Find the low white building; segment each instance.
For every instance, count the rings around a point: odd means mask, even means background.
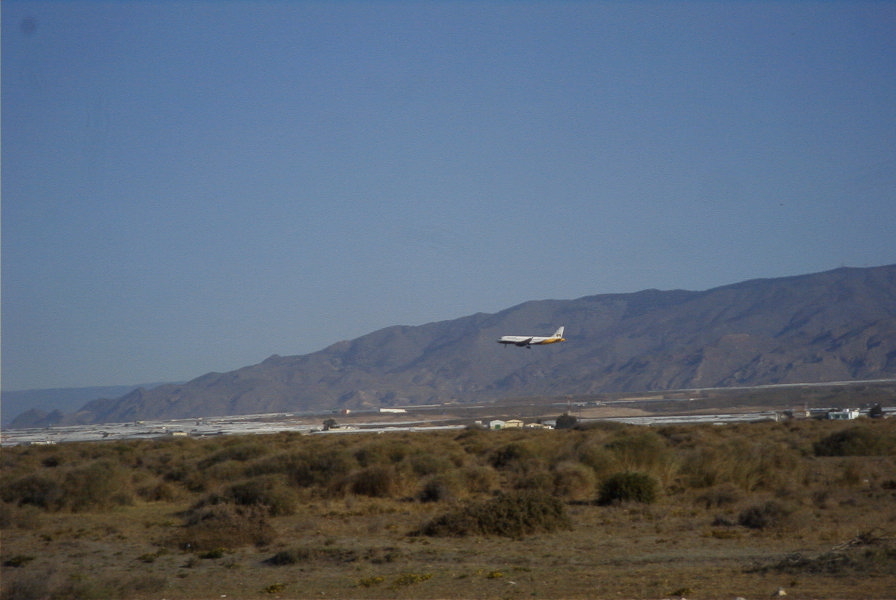
[[[827,413],[827,418],[830,420],[852,420],[858,418],[859,414],[859,411],[855,409],[841,409],[837,410],[832,410]]]

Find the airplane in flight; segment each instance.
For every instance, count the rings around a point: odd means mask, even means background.
[[[496,341],[501,344],[512,344],[517,346],[531,348],[531,345],[544,345],[567,341],[563,338],[564,330],[564,325],[556,330],[554,334],[548,337],[536,336],[515,336],[511,335],[503,336]]]

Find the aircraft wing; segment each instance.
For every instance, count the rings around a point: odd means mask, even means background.
[[[533,338],[534,337],[530,337],[516,342],[515,341],[515,345],[520,346],[520,347],[527,346],[532,342]]]

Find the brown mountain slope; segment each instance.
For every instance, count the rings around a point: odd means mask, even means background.
[[[494,314],[481,314],[418,326],[394,326],[302,356],[273,356],[258,364],[226,373],[210,373],[187,383],[136,391],[114,400],[96,400],[66,419],[70,422],[119,422],[131,420],[405,405],[457,401],[485,401],[511,396],[550,395],[892,378],[896,377],[896,265],[872,268],[843,268],[823,273],[786,278],[754,280],[701,292],[648,290],[637,293],[589,296],[574,300],[530,301]],[[501,334],[550,334],[558,325],[566,325],[567,343],[529,349],[500,346],[494,342]]]

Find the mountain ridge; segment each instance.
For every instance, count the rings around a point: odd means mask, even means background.
[[[59,422],[65,424],[260,413],[369,408],[441,403],[486,402],[508,397],[569,395],[870,379],[896,377],[896,265],[864,268],[841,268],[814,274],[748,280],[702,291],[649,289],[627,294],[598,294],[571,300],[530,300],[495,313],[481,313],[414,326],[395,325],[303,355],[269,357],[259,363],[224,373],[208,373],[188,382],[135,390],[118,398],[91,401]],[[499,347],[494,341],[502,334],[549,334],[560,325],[566,325],[566,343],[531,349]]]

